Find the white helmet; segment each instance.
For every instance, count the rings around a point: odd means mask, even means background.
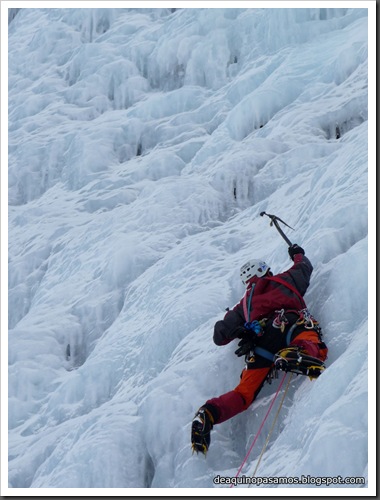
[[[270,269],[268,265],[262,260],[251,260],[242,266],[240,270],[240,276],[242,281],[245,286],[249,280],[254,276],[261,277],[266,274],[269,269]]]

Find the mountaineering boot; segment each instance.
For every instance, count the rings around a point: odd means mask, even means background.
[[[191,435],[192,450],[197,452],[201,452],[206,456],[210,443],[210,431],[212,430],[214,422],[214,418],[210,411],[203,405],[198,411],[195,416],[192,422]]]
[[[275,355],[274,363],[275,369],[309,376],[310,379],[316,379],[324,371],[325,367],[324,363],[319,359],[308,355],[298,347],[289,347],[281,350]]]

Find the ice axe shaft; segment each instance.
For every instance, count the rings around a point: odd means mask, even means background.
[[[271,220],[271,224],[270,222],[271,227],[274,224],[276,228],[285,241],[287,242],[289,246],[290,246],[294,245],[292,243],[287,237],[281,228],[278,222],[282,223],[288,227],[293,230],[294,229],[278,217],[274,215],[265,213],[264,211],[260,213],[260,216],[267,215]]]

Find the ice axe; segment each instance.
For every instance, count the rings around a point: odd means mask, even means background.
[[[294,230],[294,229],[278,217],[275,215],[268,214],[264,211],[260,213],[260,217],[261,216],[267,215],[271,220],[270,225],[271,226],[274,224],[276,228],[285,241],[287,242],[289,246],[293,245],[291,241],[289,240],[280,227],[278,222],[282,223],[291,229]]]

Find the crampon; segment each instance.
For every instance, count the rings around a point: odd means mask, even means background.
[[[315,379],[319,377],[321,373],[325,370],[325,366],[323,362],[317,358],[310,356],[306,354],[296,347],[289,347],[284,349],[283,349],[276,354],[274,360],[274,366],[275,370],[280,370],[308,376],[311,379]]]
[[[210,432],[213,426],[213,419],[209,412],[205,408],[200,408],[194,418],[192,422],[191,435],[192,451],[198,453],[202,453],[206,456],[210,443]]]

